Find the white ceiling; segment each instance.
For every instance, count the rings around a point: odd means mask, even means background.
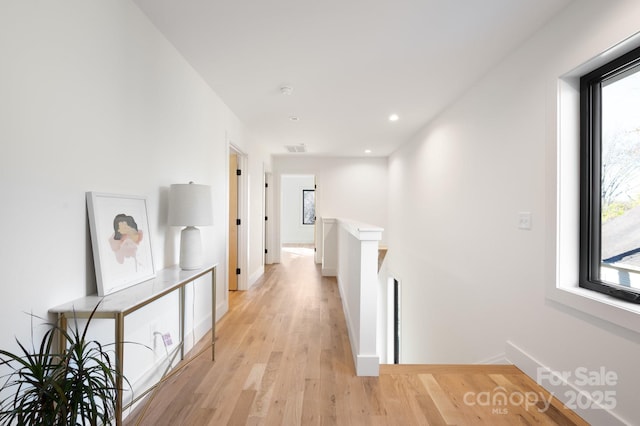
[[[225,0],[133,0],[184,56],[248,128],[256,140],[274,154],[286,154],[284,146],[305,144],[309,154],[337,156],[362,156],[367,148],[376,156],[386,156],[407,140],[510,52],[568,4],[569,0]],[[293,87],[291,96],[281,95],[280,86]],[[394,124],[387,119],[392,112],[401,118]],[[290,121],[291,116],[299,117],[299,121]]]

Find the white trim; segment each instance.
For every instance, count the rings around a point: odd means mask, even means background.
[[[334,277],[337,276],[337,268],[327,268],[323,267],[321,271],[322,276]]]
[[[272,222],[274,221],[272,208],[273,202],[273,187],[272,183],[273,179],[271,172],[264,171],[264,163],[263,166],[263,212],[262,224],[263,242],[263,252],[266,250],[262,264],[273,264],[273,250],[270,243],[273,237]],[[265,217],[269,219],[264,220]]]
[[[507,358],[505,353],[501,353],[485,359],[478,362],[476,362],[476,364],[485,365],[499,365],[510,364],[509,360]]]
[[[380,227],[359,222],[354,221],[347,219],[341,219],[337,219],[342,226],[352,235],[357,239],[361,241],[380,241],[382,238],[382,233],[384,229]]]
[[[179,342],[175,342],[168,348],[169,354],[167,357],[164,353],[155,360],[152,366],[148,369],[132,384],[133,394],[126,389],[124,395],[125,403],[131,402],[131,399],[156,384],[162,379],[163,371],[168,367],[170,360],[172,369],[176,367],[180,361],[180,356],[179,352],[180,348]],[[192,349],[198,341],[204,337],[211,329],[211,314],[208,314],[201,322],[184,336],[183,341],[185,348],[185,353]],[[137,401],[131,409],[124,413],[125,416],[131,413],[141,401]]]
[[[273,222],[270,227],[272,231],[272,237],[270,247],[271,257],[272,263],[280,263],[281,261],[281,205],[281,173],[278,172],[273,175],[272,187],[273,185],[272,196],[272,201],[273,199],[271,210],[273,214]]]
[[[324,247],[337,252],[337,279],[348,329],[356,370],[358,376],[379,376],[378,334],[378,294],[379,290],[378,261],[378,246],[382,233],[382,228],[348,220],[337,219],[337,233],[334,247]]]
[[[314,245],[315,249],[314,256],[314,260],[316,264],[321,264],[323,256],[323,226],[320,213],[322,207],[321,204],[321,199],[322,194],[319,187],[318,182],[318,176],[314,172],[313,176],[314,178],[314,182],[315,198],[314,205],[316,217],[316,220],[314,224]]]
[[[238,277],[238,290],[248,290],[249,287],[248,282],[249,269],[248,264],[248,242],[250,226],[249,209],[248,172],[248,156],[241,151],[238,151],[238,166],[242,173],[238,180],[238,209],[241,222],[238,231],[238,265],[242,272]]]
[[[507,359],[554,396],[556,398],[565,404],[569,403],[572,395],[580,395],[580,398],[588,398],[588,406],[598,408],[591,408],[569,407],[585,420],[591,424],[598,425],[607,425],[612,426],[629,424],[611,411],[601,407],[592,397],[590,391],[581,389],[569,382],[529,354],[508,340],[506,343],[506,355]],[[542,381],[538,380],[541,371],[547,375],[552,374],[554,378],[553,383],[548,380]]]
[[[357,376],[363,376],[374,377],[379,376],[379,369],[380,361],[378,355],[366,355],[358,354],[356,358],[356,372]]]
[[[132,399],[136,397],[143,392],[158,384],[158,383],[162,378],[164,370],[168,367],[171,360],[171,369],[175,368],[180,361],[180,357],[179,353],[180,347],[177,345],[169,349],[169,356],[163,356],[154,361],[153,365],[146,370],[143,375],[139,378],[131,385],[131,389],[125,388],[123,394],[123,400],[124,404],[128,404],[132,402]],[[135,402],[132,406],[123,413],[123,418],[132,413],[139,404],[143,403],[144,399]],[[172,361],[171,356],[175,356]],[[134,392],[130,392],[132,388]]]
[[[354,334],[355,327],[350,314],[350,310],[348,305],[343,283],[341,281],[339,276],[337,276],[338,287],[342,302],[343,310],[345,317],[350,342],[352,346],[353,357],[357,376],[379,376],[379,371],[380,359],[378,355],[374,354],[363,354],[359,353],[358,340]]]
[[[184,338],[185,348],[185,353],[192,349],[211,329],[211,314],[209,314],[186,334]],[[217,311],[216,314],[217,317]]]
[[[263,265],[251,274],[248,281],[248,287],[250,288],[261,278],[264,273],[264,265]]]
[[[547,188],[550,195],[547,213],[547,220],[550,225],[550,237],[547,244],[546,273],[546,297],[553,301],[638,333],[640,333],[640,305],[628,302],[600,293],[579,287],[578,282],[579,254],[579,127],[579,77],[612,59],[613,55],[618,56],[640,45],[640,35],[637,34],[558,78],[552,86],[555,109],[549,112],[549,154],[548,163],[554,167],[549,167]]]
[[[228,311],[229,307],[228,300],[225,300],[221,302],[216,304],[216,324]]]
[[[337,221],[333,218],[327,218],[321,217],[317,222],[317,226],[320,226],[318,240],[319,244],[317,245],[320,256],[320,262],[322,265],[322,276],[337,276],[338,272],[337,266],[338,262],[337,253]],[[328,243],[330,249],[325,252],[325,247]]]
[[[228,140],[227,157],[227,176],[229,176],[229,163],[228,159],[232,152],[237,153],[237,167],[243,172],[238,180],[238,214],[242,224],[239,226],[238,233],[237,263],[242,272],[238,277],[238,290],[248,290],[248,241],[250,221],[249,219],[248,180],[248,156],[230,140]],[[229,260],[229,232],[227,228],[226,235],[226,265],[228,270]],[[228,181],[226,186],[227,200],[227,207],[229,202],[229,183]],[[228,275],[225,278],[227,292],[229,288]],[[230,219],[227,211],[226,217],[228,225]]]

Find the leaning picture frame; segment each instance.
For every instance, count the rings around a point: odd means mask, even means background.
[[[142,196],[110,194],[94,192],[86,192],[87,208],[94,261],[98,296],[104,296],[150,279],[155,278],[155,272],[152,255],[146,197]]]

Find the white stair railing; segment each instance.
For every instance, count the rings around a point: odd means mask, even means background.
[[[379,283],[378,278],[378,244],[382,237],[383,229],[379,227],[344,219],[322,218],[323,231],[322,274],[326,276],[336,276],[344,310],[357,376],[378,376],[380,359],[377,352],[378,292]]]

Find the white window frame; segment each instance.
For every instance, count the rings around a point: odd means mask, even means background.
[[[549,169],[547,175],[548,202],[547,217],[551,233],[547,243],[546,272],[546,296],[550,300],[633,331],[640,333],[640,305],[628,302],[591,290],[580,287],[578,282],[579,260],[580,175],[580,136],[579,132],[580,114],[580,77],[640,45],[640,36],[636,35],[615,46],[593,59],[558,78],[555,87],[557,100],[555,113],[549,115],[549,137],[548,163],[556,166]]]

